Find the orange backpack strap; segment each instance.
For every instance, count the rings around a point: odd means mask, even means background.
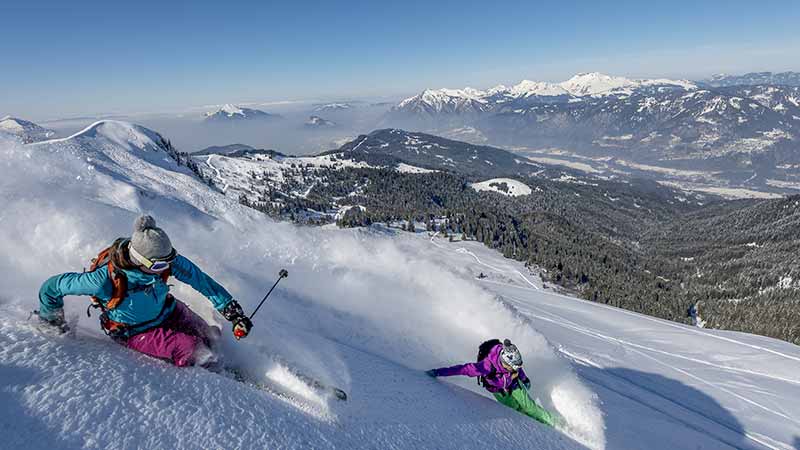
[[[105,310],[112,310],[118,307],[124,300],[127,294],[127,278],[123,272],[115,269],[112,262],[110,260],[107,265],[109,274],[109,278],[112,282],[113,289],[111,297],[105,305]]]
[[[125,299],[127,292],[127,278],[123,272],[115,268],[111,260],[111,251],[125,240],[124,238],[118,238],[112,245],[102,250],[96,257],[92,259],[92,264],[89,271],[93,271],[103,266],[107,267],[109,278],[112,282],[112,294],[110,299],[105,304],[96,296],[92,296],[92,303],[103,310],[111,310],[117,308],[121,302]]]

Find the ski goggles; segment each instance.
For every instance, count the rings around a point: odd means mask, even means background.
[[[166,258],[150,259],[146,258],[135,250],[132,245],[129,245],[129,253],[133,259],[148,270],[155,272],[162,272],[168,268],[174,260],[177,255],[177,253],[173,247],[172,251]]]

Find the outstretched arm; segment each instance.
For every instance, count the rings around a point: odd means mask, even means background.
[[[172,275],[179,280],[191,286],[210,300],[216,310],[221,311],[233,300],[231,294],[223,287],[212,278],[206,274],[192,262],[181,255],[178,255],[172,265]]]
[[[434,371],[435,376],[450,376],[461,375],[473,377],[485,376],[491,374],[493,370],[491,363],[488,358],[476,363],[471,363],[436,369]]]
[[[104,297],[110,297],[113,289],[105,266],[94,271],[81,273],[65,273],[51,277],[43,283],[38,294],[40,303],[39,316],[46,320],[53,319],[63,307],[63,296],[68,295],[82,295]]]

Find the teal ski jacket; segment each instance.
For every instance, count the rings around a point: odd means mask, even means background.
[[[126,298],[116,308],[108,311],[108,319],[128,325],[147,324],[139,329],[133,327],[127,331],[129,336],[158,325],[170,315],[174,309],[174,302],[167,303],[168,286],[158,274],[150,274],[137,270],[122,270],[127,277],[128,284]],[[63,308],[63,297],[67,295],[86,296],[97,296],[104,305],[110,300],[113,289],[112,281],[109,276],[107,267],[103,266],[91,272],[75,273],[66,273],[54,276],[45,281],[39,292],[40,316],[46,319],[52,318],[59,309]],[[224,288],[185,257],[178,255],[172,264],[171,273],[175,278],[187,284],[208,298],[216,310],[221,311],[232,301],[232,297]]]

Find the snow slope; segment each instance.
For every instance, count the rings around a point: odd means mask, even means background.
[[[591,448],[628,449],[792,449],[800,443],[800,347],[763,337],[690,327],[555,294],[519,262],[511,261],[475,242],[459,242],[376,227],[366,230],[300,227],[274,222],[205,186],[171,162],[159,148],[157,133],[121,122],[101,122],[68,139],[31,145],[0,144],[0,247],[4,289],[0,297],[0,434],[8,448],[307,448],[498,448],[567,449],[584,448],[578,443],[497,404],[469,378],[429,379],[420,370],[473,359],[477,342],[490,337],[509,337],[520,346],[537,396],[548,407],[559,411],[571,426],[567,432]],[[291,273],[256,318],[253,334],[238,344],[226,336],[225,357],[274,386],[270,394],[196,368],[178,369],[118,347],[101,334],[94,319],[85,318],[86,298],[67,298],[67,315],[78,327],[75,337],[54,337],[35,330],[26,319],[41,281],[51,274],[86,266],[88,258],[114,237],[128,234],[132,219],[141,211],[151,211],[171,235],[177,249],[213,275],[251,311],[281,266]],[[287,371],[289,366],[346,389],[352,400],[338,403],[308,391]],[[222,320],[197,293],[177,282],[173,292],[214,323]]]
[[[489,337],[508,336],[525,352],[527,364],[536,368],[537,391],[543,402],[569,419],[567,433],[591,448],[605,448],[603,418],[595,395],[545,339],[510,308],[456,267],[443,266],[428,255],[429,241],[377,229],[367,231],[301,227],[274,222],[207,187],[168,158],[157,133],[126,123],[104,120],[68,138],[23,146],[5,142],[0,147],[0,248],[5,256],[0,262],[4,290],[0,296],[0,399],[4,412],[0,427],[4,444],[34,448],[430,448],[457,449],[469,447],[573,449],[584,448],[580,443],[495,403],[470,380],[462,385],[426,378],[423,369],[473,359],[477,343]],[[271,384],[271,394],[197,368],[179,369],[123,349],[106,338],[85,312],[88,299],[67,297],[66,310],[76,335],[55,337],[36,330],[27,319],[27,312],[35,307],[38,287],[48,275],[85,267],[90,257],[115,237],[129,235],[131,222],[141,211],[150,211],[170,234],[176,248],[227,287],[251,311],[282,266],[291,273],[256,318],[252,335],[238,344],[226,334],[224,357],[258,379]],[[306,389],[287,368],[300,371],[349,391],[351,401],[335,402]],[[172,291],[214,324],[222,319],[199,294],[178,282]]]
[[[557,294],[526,273],[522,264],[505,259],[475,242],[448,242],[440,237],[429,241],[443,263],[460,267],[467,273],[486,275],[479,281],[523,317],[569,360],[580,376],[599,395],[605,415],[607,448],[676,449],[800,449],[800,402],[795,401],[800,395],[800,347],[775,339],[735,332],[701,329]]]
[[[32,122],[9,116],[5,116],[0,121],[0,134],[5,133],[19,138],[25,143],[35,142],[48,139],[54,135],[54,131],[44,128]]]

